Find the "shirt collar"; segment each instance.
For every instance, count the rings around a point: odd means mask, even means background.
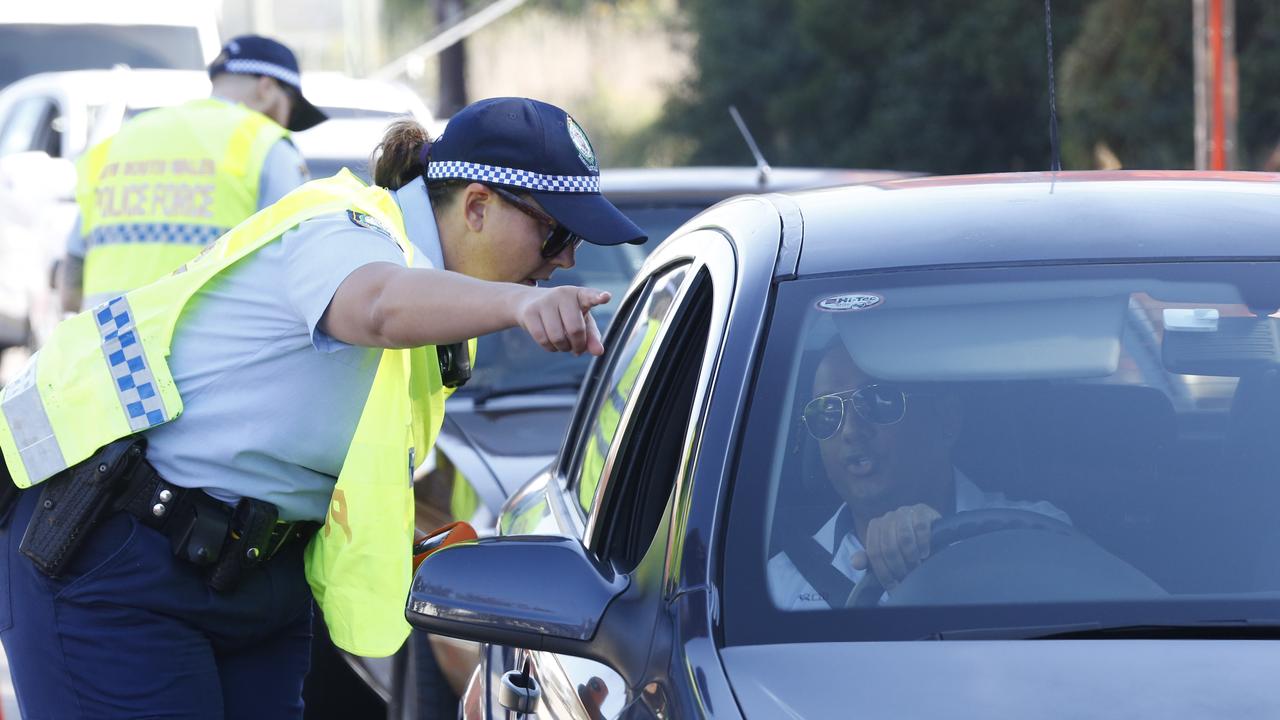
[[[417,251],[423,254],[435,269],[445,269],[441,242],[423,177],[418,177],[391,193],[402,211],[406,233]]]

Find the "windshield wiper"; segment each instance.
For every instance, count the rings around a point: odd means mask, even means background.
[[[1068,624],[1012,627],[968,628],[936,632],[922,638],[928,640],[970,640],[993,639],[1059,640],[1082,639],[1280,639],[1280,619],[1254,618],[1210,620],[1175,624],[1144,624],[1106,625],[1096,622]]]
[[[580,378],[530,384],[506,386],[481,386],[467,396],[472,398],[475,406],[479,408],[490,400],[501,397],[528,394],[558,390],[569,390],[576,391],[580,388],[582,379]]]

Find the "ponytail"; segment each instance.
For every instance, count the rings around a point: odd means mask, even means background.
[[[401,119],[392,123],[386,131],[381,142],[374,150],[370,164],[373,169],[373,184],[392,190],[397,190],[425,173],[425,165],[422,151],[430,141],[427,131],[422,125],[412,119]]]
[[[373,152],[370,164],[373,169],[373,184],[392,190],[397,190],[416,179],[425,175],[431,141],[425,128],[413,119],[406,118],[396,121],[389,126],[382,140]],[[468,185],[471,181],[454,179],[427,180],[427,190],[432,207],[438,209],[446,206],[460,190]]]

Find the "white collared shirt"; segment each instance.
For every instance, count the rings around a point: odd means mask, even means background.
[[[770,594],[775,605],[784,610],[813,610],[828,609],[829,605],[805,578],[786,553],[782,551],[769,560],[767,576]],[[1003,493],[983,491],[957,469],[955,470],[956,512],[1003,508],[1027,510],[1070,523],[1070,519],[1065,513],[1047,501],[1016,501],[1007,499]],[[867,571],[854,569],[852,560],[855,553],[865,549],[853,530],[845,534],[836,548],[836,528],[838,519],[847,509],[843,504],[832,517],[811,537],[827,554],[832,555],[831,565],[853,583],[857,583]]]

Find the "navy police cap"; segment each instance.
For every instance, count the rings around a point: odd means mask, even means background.
[[[598,161],[584,130],[562,109],[536,100],[506,97],[483,100],[470,104],[448,120],[444,134],[431,145],[426,180],[461,179],[496,185],[531,195],[559,223],[593,244],[610,245],[645,242],[646,234],[600,193]]]
[[[294,53],[286,46],[272,39],[255,35],[242,35],[229,40],[207,70],[211,78],[222,73],[258,75],[271,77],[294,90],[294,107],[289,118],[288,129],[292,131],[306,130],[326,120],[327,116],[302,95],[300,71]]]

